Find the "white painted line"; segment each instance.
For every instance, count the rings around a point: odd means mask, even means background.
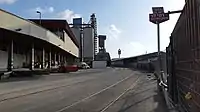
[[[90,98],[95,96],[113,87],[126,80],[133,76],[135,74],[131,74],[131,75],[113,84],[95,93],[87,97],[73,103],[72,104],[65,107],[55,112],[62,112],[80,103],[88,99],[90,99]]]

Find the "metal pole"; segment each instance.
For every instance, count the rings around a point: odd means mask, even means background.
[[[85,61],[84,60],[84,53],[83,42],[84,44],[83,37],[83,28],[81,26],[80,33],[80,54],[81,62]]]
[[[158,56],[159,64],[159,68],[160,76],[161,80],[163,80],[162,67],[162,63],[160,49],[160,25],[161,24],[157,23],[157,30],[158,44]]]
[[[160,25],[161,24],[157,23],[157,32],[158,44],[158,58],[160,58]]]
[[[41,12],[39,13],[40,15],[40,26],[41,24]]]
[[[41,26],[41,12],[39,11],[37,11],[35,12],[39,14],[40,24]]]

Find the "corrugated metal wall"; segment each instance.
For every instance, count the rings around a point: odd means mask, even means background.
[[[199,14],[200,8],[200,1],[198,0],[187,0],[186,4],[182,13],[178,21],[172,34],[173,44],[174,48],[175,68],[174,73],[175,71],[175,76],[174,81],[176,78],[177,89],[178,95],[177,93],[178,103],[184,111],[193,112],[199,112],[200,110],[200,44],[199,46],[200,38],[200,29],[199,31],[200,23],[200,12]],[[191,99],[187,99],[185,96],[189,95],[190,92],[192,97]]]

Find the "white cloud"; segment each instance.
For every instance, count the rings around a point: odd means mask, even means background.
[[[120,30],[113,24],[109,26],[108,31],[108,35],[111,37],[109,38],[118,39],[121,33],[121,30]]]
[[[53,7],[49,7],[49,12],[52,13],[54,12],[54,8]]]
[[[106,48],[107,52],[109,52],[112,58],[117,58],[118,56],[118,49],[121,49],[122,52],[121,57],[127,57],[139,55],[146,53],[147,49],[146,48],[143,44],[138,41],[129,41],[125,39],[127,38],[120,38],[125,36],[120,28],[116,27],[117,26],[113,24],[106,28],[103,28],[102,32],[100,33],[108,35],[107,36],[106,44]]]
[[[71,10],[67,9],[57,14],[57,17],[62,19],[66,19],[69,23],[72,23],[73,18],[79,18],[82,16],[79,14],[77,14]]]
[[[123,45],[122,44],[120,49],[122,50],[122,55],[121,53],[122,57],[128,57],[140,55],[145,54],[147,51],[146,47],[138,41],[133,41],[125,43]]]
[[[35,11],[33,12],[38,11],[40,11],[42,13],[53,13],[54,11],[54,7],[46,7],[44,8],[38,7],[35,8],[30,11]]]
[[[11,4],[17,1],[18,0],[0,0],[0,4]]]

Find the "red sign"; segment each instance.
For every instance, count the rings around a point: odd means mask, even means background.
[[[149,14],[149,18],[150,22],[157,24],[160,23],[164,22],[168,20],[169,20],[169,14],[165,13],[155,13],[153,14]]]

